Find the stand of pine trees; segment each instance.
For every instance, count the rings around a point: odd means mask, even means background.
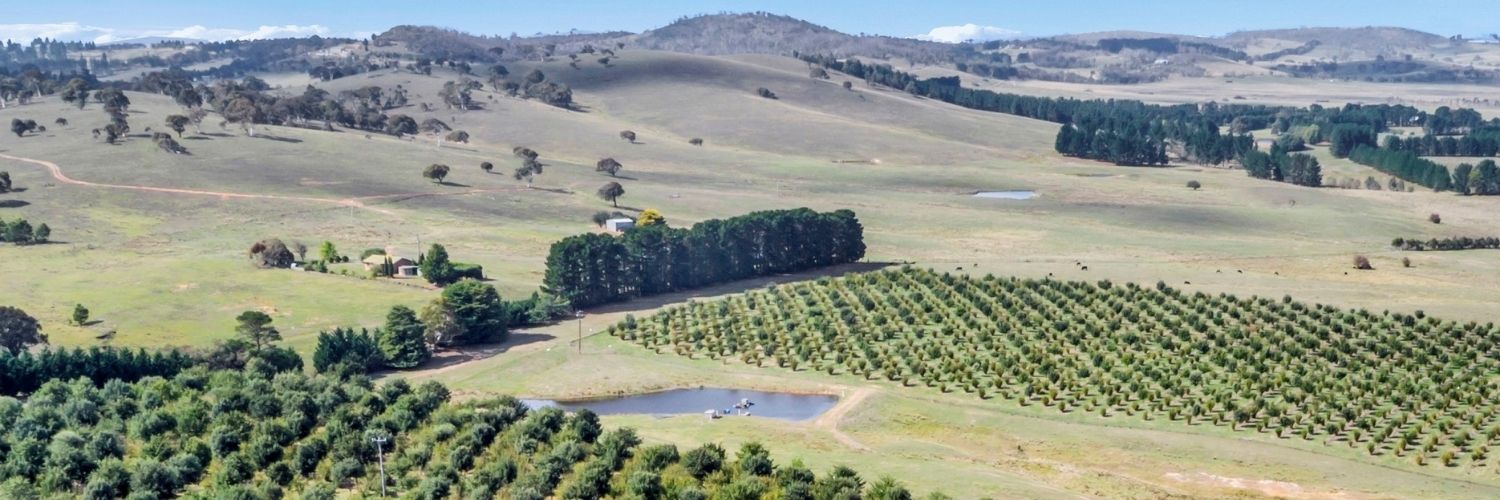
[[[847,74],[865,81],[968,108],[1004,113],[1069,125],[1060,129],[1054,146],[1065,155],[1113,162],[1122,165],[1158,165],[1166,163],[1166,143],[1181,143],[1186,159],[1206,164],[1219,164],[1238,159],[1254,146],[1248,131],[1269,128],[1278,135],[1294,128],[1318,126],[1319,140],[1328,139],[1336,155],[1342,157],[1360,145],[1375,146],[1375,135],[1392,127],[1441,121],[1440,117],[1409,106],[1351,104],[1336,108],[1276,106],[1214,103],[1171,105],[1155,105],[1132,100],[1085,100],[1017,95],[963,87],[958,77],[921,78],[883,64],[867,64],[855,59],[842,60],[828,55],[798,54],[803,61]]]
[[[1471,131],[1467,134],[1458,137],[1450,136],[1441,137],[1431,134],[1403,138],[1392,136],[1386,138],[1383,145],[1386,149],[1409,151],[1421,156],[1469,156],[1492,157],[1500,153],[1500,128],[1486,128]]]
[[[1242,157],[1241,162],[1247,173],[1252,177],[1312,187],[1322,187],[1321,166],[1315,157],[1303,153],[1288,154],[1277,145],[1273,145],[1269,153],[1253,150],[1245,152]]]
[[[48,380],[70,380],[83,377],[98,385],[113,378],[128,382],[151,376],[170,377],[196,363],[192,358],[176,350],[156,351],[134,350],[106,347],[91,347],[87,349],[77,348],[53,348],[36,352],[22,351],[14,354],[0,348],[0,395],[13,395],[31,393]]]
[[[1439,191],[1448,191],[1453,189],[1453,179],[1447,167],[1419,157],[1410,151],[1395,151],[1361,144],[1350,151],[1348,157],[1351,161],[1374,168],[1389,175]]]
[[[569,237],[552,244],[543,285],[546,291],[568,300],[576,308],[625,300],[634,297],[697,288],[723,282],[857,261],[864,256],[863,229],[853,211],[843,210],[821,213],[805,208],[789,210],[761,211],[723,220],[707,220],[685,230],[657,225],[632,228],[622,238],[603,234],[586,234]]]

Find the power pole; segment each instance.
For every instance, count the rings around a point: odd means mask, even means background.
[[[381,436],[372,437],[372,441],[377,445],[377,453],[379,462],[379,466],[381,486],[381,498],[386,497],[386,478],[383,466],[383,444],[387,441],[385,437]]]
[[[577,337],[577,349],[579,354],[582,354],[582,325],[581,321],[583,317],[582,311],[577,311],[575,315],[577,319],[578,330]]]

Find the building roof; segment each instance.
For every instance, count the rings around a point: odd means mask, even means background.
[[[381,254],[374,254],[362,260],[363,263],[371,265],[380,265],[384,264],[386,258],[389,256],[393,264],[403,260],[410,262],[414,262],[411,259],[397,255],[396,256]]]

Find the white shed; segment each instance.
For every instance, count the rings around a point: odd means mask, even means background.
[[[606,229],[613,232],[622,232],[630,229],[634,227],[635,223],[632,219],[626,218],[614,218],[606,221],[605,224]]]

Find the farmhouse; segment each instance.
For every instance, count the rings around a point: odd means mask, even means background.
[[[413,259],[390,254],[375,254],[369,256],[362,260],[365,271],[375,270],[386,263],[388,257],[394,269],[394,273],[393,277],[417,277],[418,273],[416,263]]]

